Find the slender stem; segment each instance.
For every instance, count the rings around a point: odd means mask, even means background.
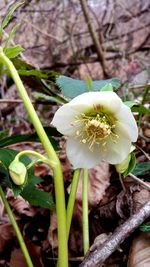
[[[20,157],[27,154],[33,155],[37,157],[43,162],[49,164],[49,162],[48,158],[47,158],[39,153],[35,151],[29,150],[25,150],[20,152],[16,155],[15,159],[17,160],[18,158],[18,161]]]
[[[72,217],[74,206],[76,195],[77,188],[79,179],[80,170],[78,169],[77,168],[74,172],[74,173],[71,185],[71,189],[68,202],[67,209],[67,238],[69,238],[69,235],[71,223]]]
[[[50,142],[38,117],[36,112],[35,111],[30,99],[18,74],[18,73],[13,64],[5,55],[3,52],[2,48],[0,48],[0,61],[7,66],[8,69],[14,81],[22,99],[24,103],[24,105],[30,117],[34,127],[40,139],[47,154],[49,161],[49,165],[52,167],[53,171],[55,191],[56,201],[57,224],[58,230],[58,257],[59,267],[67,267],[68,265],[68,253],[67,242],[66,219],[66,215],[65,200],[64,187],[62,171],[61,165],[57,155]]]
[[[89,248],[89,229],[88,212],[88,171],[89,170],[85,169],[83,171],[83,175],[82,192],[82,202],[83,218],[83,243],[84,255],[86,254]]]
[[[4,206],[8,214],[8,215],[13,227],[19,242],[21,249],[26,261],[28,267],[33,267],[33,265],[29,254],[26,246],[21,233],[19,228],[16,222],[15,218],[11,209],[7,200],[3,191],[2,187],[0,185],[0,195],[2,199]]]
[[[118,173],[120,182],[122,187],[123,191],[126,192],[126,189],[122,178],[121,173]]]

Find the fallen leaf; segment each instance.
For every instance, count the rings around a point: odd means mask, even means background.
[[[135,238],[134,238],[130,251],[129,256],[128,267],[149,267],[150,265],[150,233],[142,233]]]
[[[19,196],[15,199],[12,197],[9,198],[9,202],[12,207],[17,211],[19,215],[21,214],[25,214],[26,216],[33,217],[36,213],[36,209],[34,209],[34,208],[30,206],[31,205],[20,196]]]
[[[7,214],[5,210],[4,205],[1,199],[0,200],[0,217],[1,223],[4,223],[2,224],[9,222],[8,214]]]
[[[30,254],[33,265],[33,266],[38,267],[44,267],[43,263],[42,263],[41,248],[41,247],[36,245],[32,242],[28,241],[30,240],[25,239],[27,248]]]
[[[47,165],[43,164],[39,164],[41,165],[35,165],[34,169],[35,171],[35,176],[42,176],[43,177],[49,174],[50,170],[50,169]]]
[[[7,245],[8,245],[11,240],[13,239],[14,235],[13,229],[11,225],[7,223],[8,224],[4,224],[0,225],[0,253],[2,253]]]
[[[89,174],[88,191],[88,199],[89,207],[95,207],[102,199],[105,193],[105,191],[110,184],[109,180],[111,174],[109,168],[109,164],[106,162],[102,162],[94,168],[89,170]],[[76,198],[76,202],[82,202],[82,177],[80,177],[77,191]],[[70,192],[70,186],[68,189],[68,192]]]
[[[57,231],[57,218],[56,213],[53,213],[51,216],[51,221],[48,233],[48,239],[50,244],[51,244],[53,251],[54,254],[57,253],[58,246]]]
[[[128,218],[130,215],[133,203],[132,202],[132,196],[130,191],[124,192],[123,190],[118,194],[116,202],[116,211],[119,216],[124,220]]]
[[[27,267],[27,265],[24,257],[20,249],[14,249],[11,254],[10,265],[10,267]]]
[[[142,186],[140,191],[135,191],[133,195],[133,209],[134,213],[140,209],[150,198],[150,191],[147,190],[142,188]],[[150,183],[148,183],[149,184],[150,186]]]

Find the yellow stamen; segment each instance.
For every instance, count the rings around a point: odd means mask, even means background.
[[[81,129],[76,131],[76,137],[79,138],[81,143],[85,144],[87,143],[90,150],[93,151],[94,143],[95,145],[100,146],[101,145],[105,152],[106,148],[107,141],[106,139],[110,136],[111,140],[115,143],[117,143],[117,139],[120,137],[114,133],[114,130],[116,126],[114,123],[115,119],[111,116],[110,118],[108,114],[98,114],[100,113],[91,115],[81,114],[75,117],[74,126],[79,127]],[[106,141],[103,142],[103,140],[106,140]]]

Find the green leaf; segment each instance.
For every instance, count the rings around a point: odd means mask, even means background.
[[[33,76],[38,77],[38,78],[47,80],[48,78],[48,71],[47,74],[45,70],[45,72],[41,70],[33,70],[35,69],[29,70],[21,69],[19,70],[18,71],[19,75],[26,76]]]
[[[19,75],[24,76],[32,76],[40,79],[49,80],[50,78],[55,79],[57,76],[58,78],[58,73],[54,71],[50,70],[36,70],[32,65],[28,64],[24,61],[18,58],[14,58],[12,61],[16,68],[19,74]]]
[[[38,206],[45,208],[47,208],[51,210],[54,210],[55,207],[53,199],[51,194],[40,190],[33,186],[33,185],[29,185],[25,187],[21,194],[22,197],[28,201],[31,205]]]
[[[17,2],[13,4],[7,13],[5,17],[2,22],[0,30],[0,38],[2,35],[2,30],[5,28],[12,17],[16,9],[18,8],[26,2],[24,1],[16,1],[18,2],[14,1]]]
[[[113,91],[113,87],[111,83],[106,84],[103,88],[102,86],[101,91]]]
[[[143,162],[139,163],[135,166],[135,168],[133,172],[133,174],[137,176],[140,175],[146,175],[150,169],[150,163],[148,160],[147,162]]]
[[[132,101],[125,101],[124,104],[128,106],[130,108],[131,108],[135,105],[136,105],[138,104]]]
[[[63,95],[67,98],[69,98],[71,99],[85,92],[89,92],[88,84],[87,81],[79,80],[77,80],[61,75],[56,79],[56,82],[58,86],[61,90]],[[116,78],[113,78],[108,80],[94,81],[92,83],[92,91],[100,91],[105,85],[110,84],[116,89],[120,86],[119,85],[120,81]]]
[[[56,97],[50,96],[43,93],[37,92],[33,92],[33,95],[36,100],[41,100],[47,102],[45,101],[50,102],[55,102],[59,104],[63,104],[63,101]]]
[[[4,165],[4,166],[8,168],[10,164],[14,158],[17,154],[18,152],[14,150],[10,149],[0,149],[0,160]]]
[[[136,103],[131,101],[125,101],[124,104],[131,108],[132,112],[135,112],[142,113],[150,115],[150,109],[146,108],[143,104]]]
[[[138,228],[143,232],[150,232],[150,224],[143,224]]]
[[[36,142],[40,142],[39,138],[36,133],[32,133],[34,134],[17,135],[15,135],[2,139],[1,138],[0,144],[0,148],[14,144],[23,142],[27,141]],[[58,150],[59,144],[58,146],[58,142],[51,136],[58,136],[56,137],[60,136],[60,135],[55,128],[51,127],[46,127],[44,128],[46,132],[46,133],[48,136],[55,150]]]
[[[131,110],[133,111],[131,112],[138,112],[139,114],[143,113],[144,114],[150,115],[150,109],[146,108],[144,105],[140,104],[138,106],[138,104],[134,106],[133,106]]]
[[[11,59],[12,58],[13,58],[17,57],[20,53],[24,51],[24,49],[19,45],[17,45],[13,47],[8,47],[5,49],[5,53],[7,57]]]
[[[0,140],[7,137],[9,133],[9,131],[10,130],[6,129],[2,131],[0,131]]]
[[[8,47],[11,41],[12,41],[15,34],[19,26],[19,24],[18,24],[14,26],[9,33],[8,37],[5,43],[3,51],[4,51],[4,54],[7,47]]]
[[[128,167],[124,173],[123,174],[124,178],[125,177],[134,170],[134,169],[136,165],[136,158],[134,152],[131,152],[131,156],[130,161]]]

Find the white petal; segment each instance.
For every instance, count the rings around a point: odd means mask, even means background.
[[[108,112],[114,113],[119,110],[122,104],[122,102],[121,100],[116,93],[112,92],[88,92],[78,96],[72,100],[71,100],[69,104],[73,107],[72,108],[81,112],[88,112],[89,109],[89,111],[95,107],[100,108],[100,110],[104,108],[104,109],[110,111]]]
[[[116,143],[114,143],[110,137],[107,140],[106,147],[106,151],[103,152],[103,159],[111,164],[116,164],[120,163],[127,157],[130,152],[131,146],[131,140],[127,134],[123,129],[119,128],[118,128],[116,132],[120,138],[116,139]]]
[[[55,126],[59,132],[65,135],[70,136],[74,135],[76,131],[76,126],[75,128],[72,124],[76,118],[74,117],[80,113],[76,110],[72,109],[70,105],[69,104],[65,104],[57,110],[51,123],[51,124]]]
[[[72,138],[69,138],[67,141],[66,151],[67,153],[68,158],[72,164],[74,168],[89,168],[87,169],[94,167],[100,162],[102,158],[101,159],[101,155],[98,151],[98,153],[91,152],[88,147],[87,144],[83,144],[79,142],[79,141]]]
[[[128,107],[124,104],[123,103],[120,109],[116,115],[116,116],[118,120],[119,125],[121,126],[118,126],[124,128],[124,131],[128,132],[128,133],[130,137],[132,142],[136,142],[136,141],[138,137],[138,130],[136,122],[131,111],[129,107]]]

